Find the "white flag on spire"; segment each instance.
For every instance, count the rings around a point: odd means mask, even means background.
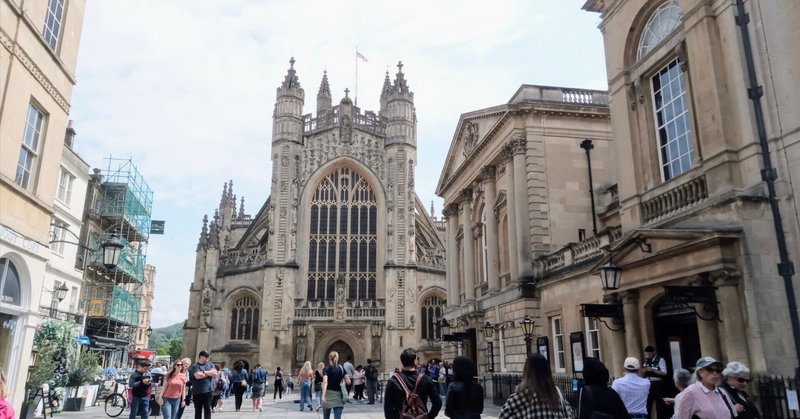
[[[356,53],[356,57],[364,62],[368,62],[368,59],[362,54],[357,50]]]

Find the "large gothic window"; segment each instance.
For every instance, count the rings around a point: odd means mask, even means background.
[[[310,213],[308,276],[307,300],[333,301],[334,297],[337,277],[344,277],[348,301],[376,301],[377,208],[375,194],[365,178],[356,170],[346,167],[342,167],[329,174],[318,185],[312,198]]]
[[[253,296],[245,295],[235,300],[231,308],[231,315],[230,340],[257,340],[259,328],[259,314],[260,308],[257,300]]]
[[[442,316],[446,301],[445,298],[438,295],[431,295],[422,302],[420,318],[421,320],[421,339],[435,339],[441,337],[441,332],[436,323]]]

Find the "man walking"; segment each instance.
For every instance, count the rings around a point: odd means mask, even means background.
[[[213,391],[212,381],[218,372],[209,361],[209,353],[203,349],[198,355],[198,360],[191,368],[190,373],[193,380],[192,391],[193,401],[195,408],[195,419],[202,419],[200,418],[211,419],[212,390]]]
[[[345,372],[349,377],[353,377],[355,373],[355,369],[352,360],[352,355],[348,355],[347,361],[343,365]],[[353,388],[352,380],[351,379],[350,384],[346,384],[346,388],[348,397],[347,403],[350,403],[349,397],[351,392]]]
[[[631,357],[627,357],[624,362],[625,373],[623,377],[615,380],[612,384],[612,389],[618,393],[630,415],[631,419],[646,419],[648,414],[646,404],[650,386],[650,381],[646,379],[639,377],[638,372],[640,368],[640,364],[637,358]]]
[[[644,348],[645,356],[643,363],[643,370],[645,378],[650,381],[650,388],[647,401],[647,410],[652,411],[654,402],[658,418],[667,418],[672,417],[672,408],[664,403],[663,398],[673,395],[668,394],[668,386],[673,384],[667,379],[668,373],[666,362],[664,358],[658,355],[654,346],[649,345]]]
[[[129,419],[135,419],[138,413],[143,419],[148,419],[150,410],[149,405],[149,390],[151,382],[151,377],[148,371],[150,365],[149,361],[143,360],[138,362],[135,371],[130,375],[128,384],[132,391],[132,395]]]
[[[407,348],[401,354],[400,359],[403,366],[402,371],[393,375],[391,379],[387,380],[386,384],[384,406],[384,415],[386,419],[399,419],[401,410],[406,399],[405,391],[402,385],[398,380],[404,380],[403,382],[409,390],[413,392],[416,386],[416,392],[422,402],[427,408],[428,398],[431,402],[431,407],[428,413],[428,418],[435,418],[441,409],[442,403],[438,390],[435,385],[427,375],[418,373],[416,362],[417,358],[416,351],[411,348]],[[418,376],[421,376],[419,386],[416,385]]]
[[[368,398],[368,404],[374,404],[376,396],[377,390],[378,369],[372,364],[372,359],[367,359],[367,365],[365,370],[365,374],[367,386]]]

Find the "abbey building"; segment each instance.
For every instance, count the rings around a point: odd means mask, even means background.
[[[271,194],[254,217],[245,213],[243,198],[237,201],[232,182],[224,187],[220,205],[211,220],[205,219],[197,249],[196,267],[185,331],[184,350],[189,357],[207,349],[216,363],[243,360],[250,368],[258,362],[268,368],[298,369],[304,361],[323,362],[331,350],[337,350],[344,360],[352,354],[355,363],[365,363],[367,358],[375,359],[384,370],[394,365],[404,347],[424,347],[436,337],[435,320],[441,317],[446,300],[443,234],[426,212],[415,192],[416,141],[416,117],[413,96],[399,62],[394,82],[386,73],[378,112],[360,110],[346,94],[334,107],[327,74],[323,75],[316,100],[316,115],[303,113],[305,95],[291,59],[286,78],[277,90],[273,119]]]

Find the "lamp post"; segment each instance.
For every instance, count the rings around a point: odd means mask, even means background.
[[[493,341],[491,340],[494,330],[494,326],[488,321],[486,321],[483,330],[487,346],[487,358],[488,360],[487,369],[490,373],[494,371],[494,364]]]
[[[594,148],[591,140],[585,139],[580,143],[580,147],[585,150],[587,159],[588,169],[589,191],[591,202],[592,219],[593,227],[593,233],[596,237],[597,233],[596,212],[594,195],[593,190],[593,181],[591,161],[590,155],[590,151]]]
[[[533,330],[535,322],[530,316],[526,314],[523,319],[519,322],[522,327],[523,332],[526,344],[526,349],[527,357],[530,357],[532,353],[532,340]]]
[[[622,272],[622,268],[617,265],[613,262],[611,250],[609,253],[609,259],[608,263],[601,267],[600,272],[601,279],[603,287],[602,290],[616,290],[620,287]]]
[[[50,315],[51,318],[56,318],[58,305],[64,300],[69,289],[65,283],[62,283],[52,291],[53,295],[51,300]]]
[[[120,241],[118,232],[114,231],[109,238],[102,243],[101,247],[103,250],[103,265],[109,270],[115,269],[119,262],[121,251],[124,246]]]

